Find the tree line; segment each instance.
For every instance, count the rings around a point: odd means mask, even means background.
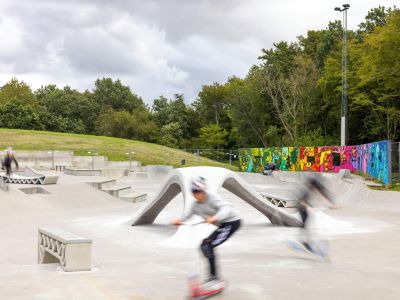
[[[176,94],[170,99],[163,96],[153,100],[152,105],[146,105],[141,97],[117,79],[103,78],[96,80],[93,90],[81,92],[68,86],[60,88],[55,85],[47,85],[33,91],[27,83],[14,78],[0,88],[0,127],[104,135],[158,143],[175,148],[228,148],[290,145],[297,146],[304,145],[311,146],[339,144],[340,136],[342,37],[342,25],[340,21],[333,21],[324,30],[311,30],[293,42],[279,41],[270,49],[262,49],[259,58],[259,64],[252,66],[244,78],[233,76],[228,78],[226,82],[202,86],[196,100],[190,104],[185,103],[184,95]],[[400,140],[400,9],[380,7],[369,10],[365,19],[356,30],[348,32],[348,50],[349,144],[359,144],[383,139]]]

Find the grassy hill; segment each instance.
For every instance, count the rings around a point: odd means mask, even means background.
[[[226,167],[237,171],[237,165],[232,166],[204,158],[195,156],[189,153],[176,149],[169,148],[161,145],[125,139],[90,135],[61,133],[42,131],[38,131],[11,129],[0,129],[0,149],[4,149],[8,146],[12,146],[16,150],[72,150],[77,155],[91,155],[87,152],[97,153],[100,155],[108,156],[109,160],[116,161],[124,161],[128,160],[127,152],[135,152],[132,156],[132,160],[142,161],[142,165],[153,164],[166,164],[178,167],[181,159],[186,159],[186,166],[196,166],[200,165]]]

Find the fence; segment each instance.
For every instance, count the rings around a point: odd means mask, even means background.
[[[233,165],[234,164],[238,164],[239,158],[239,150],[227,149],[202,149],[198,148],[200,149],[182,149],[182,150],[192,154],[199,157],[203,157],[214,160],[219,162]]]
[[[250,172],[262,172],[266,163],[274,163],[277,169],[288,171],[334,172],[338,172],[342,169],[348,169],[354,172],[360,172],[378,179],[387,184],[391,183],[392,169],[391,159],[392,155],[391,145],[391,141],[381,141],[367,144],[350,146],[293,147],[280,147],[260,148],[240,149],[240,170]]]
[[[391,145],[391,153],[392,171],[392,182],[400,182],[400,142],[393,142]]]

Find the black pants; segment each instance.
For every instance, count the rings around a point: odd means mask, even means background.
[[[309,215],[307,207],[304,205],[300,205],[298,208],[298,210],[302,220],[302,223],[301,228],[303,228],[303,232],[306,232],[307,229],[306,229],[308,218],[309,220]],[[303,241],[303,245],[310,251],[312,251],[311,247],[307,240],[305,241]]]
[[[7,176],[11,176],[12,172],[12,170],[11,165],[5,165],[6,170],[6,174]]]
[[[306,206],[301,204],[300,204],[298,208],[299,213],[301,217],[302,223],[301,227],[304,228],[306,227],[306,225],[308,218],[308,211]]]
[[[235,221],[222,223],[217,230],[213,232],[210,236],[203,240],[200,248],[202,252],[209,262],[210,272],[210,276],[217,276],[215,259],[214,248],[220,245],[226,241],[231,235],[239,229],[241,223],[239,219]]]

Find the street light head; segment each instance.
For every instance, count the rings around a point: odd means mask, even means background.
[[[344,4],[342,5],[344,9],[349,9],[350,7],[350,5],[348,4]]]
[[[336,11],[340,11],[342,10],[338,7],[335,7],[334,10]]]

